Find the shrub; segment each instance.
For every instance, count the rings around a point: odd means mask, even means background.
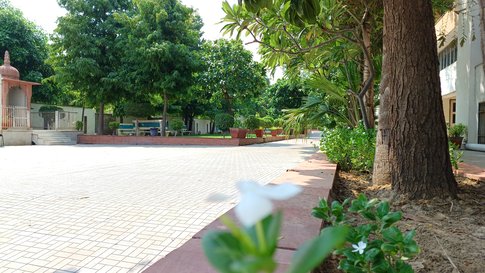
[[[75,127],[77,131],[82,131],[84,127],[83,122],[81,121],[76,121],[75,123]]]
[[[108,127],[112,130],[115,130],[119,128],[120,124],[119,122],[113,121],[108,123]]]
[[[174,119],[176,120],[171,121],[171,126],[174,131],[179,131],[183,128],[184,124],[182,120],[178,119]]]
[[[234,126],[234,117],[229,114],[225,113],[220,113],[215,116],[215,124],[217,128],[224,132],[228,131],[230,128]]]
[[[321,149],[327,156],[330,161],[339,164],[342,170],[347,171],[351,169],[361,171],[371,172],[373,166],[375,151],[375,138],[376,134],[374,129],[367,130],[361,125],[358,127],[353,129],[349,128],[342,128],[338,127],[332,130],[324,130],[321,142]]]
[[[273,127],[274,122],[273,118],[269,116],[264,116],[266,117],[260,118],[260,126],[265,127],[263,128],[268,128]]]
[[[252,115],[250,116],[248,116],[244,122],[246,128],[250,130],[254,130],[260,127],[260,121],[256,116]]]
[[[275,127],[279,127],[279,128],[283,127],[284,121],[282,118],[276,118],[274,121],[274,125]]]
[[[461,151],[459,151],[459,147],[450,141],[448,141],[448,143],[450,158],[451,163],[455,170],[458,170],[459,168],[459,163],[463,162],[462,158],[463,154],[463,152]]]
[[[464,137],[467,133],[467,129],[466,125],[460,124],[462,123],[458,123],[448,128],[448,133],[450,137]]]

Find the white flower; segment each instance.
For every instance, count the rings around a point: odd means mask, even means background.
[[[236,215],[239,220],[244,226],[248,227],[253,225],[267,216],[272,213],[273,206],[270,200],[284,200],[292,197],[301,192],[301,188],[293,184],[287,183],[275,186],[271,185],[263,186],[254,181],[240,181],[237,185],[241,195],[240,201],[235,210]]]
[[[365,249],[367,245],[365,242],[361,241],[356,244],[358,245],[352,244],[352,248],[353,246],[354,250],[351,251],[353,252],[359,252],[359,254],[363,254]]]

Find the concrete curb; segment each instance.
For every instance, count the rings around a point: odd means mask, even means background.
[[[311,209],[316,206],[320,198],[328,198],[336,176],[337,166],[327,161],[325,155],[318,153],[313,155],[310,159],[300,164],[294,168],[286,171],[283,175],[272,182],[274,184],[280,184],[286,182],[291,182],[303,187],[303,192],[296,197],[276,204],[277,209],[283,211],[283,225],[276,255],[276,260],[279,266],[276,272],[284,272],[288,267],[295,251],[301,244],[317,235],[320,231],[322,225],[321,221],[311,216]],[[201,237],[210,230],[219,229],[224,229],[222,223],[217,219],[196,234],[186,243],[152,265],[143,272],[148,273],[176,272],[179,273],[215,273],[216,271],[208,263],[203,252],[201,244]],[[234,219],[234,212],[231,210],[225,214]]]

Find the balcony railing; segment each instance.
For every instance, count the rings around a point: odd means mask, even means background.
[[[10,106],[6,107],[2,107],[2,128],[30,128],[30,110],[26,108],[28,107],[13,106]]]

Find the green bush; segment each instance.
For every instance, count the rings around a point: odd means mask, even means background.
[[[84,127],[84,125],[82,121],[76,121],[75,123],[75,127],[77,131],[82,131]]]
[[[250,116],[249,116],[245,119],[244,124],[247,129],[252,130],[258,129],[260,125],[260,121],[256,116],[252,115]]]
[[[182,120],[178,119],[176,119],[171,121],[171,126],[174,131],[179,131],[183,128],[184,124]]]
[[[260,118],[260,126],[264,127],[265,128],[269,128],[273,127],[274,121],[272,117],[270,116],[266,116],[262,118]]]
[[[279,127],[279,128],[283,127],[284,121],[282,118],[276,118],[274,121],[274,125],[275,127]]]
[[[119,128],[120,124],[119,122],[113,121],[108,123],[108,127],[112,130],[115,130]]]
[[[448,133],[450,137],[464,137],[467,133],[467,126],[463,124],[459,123],[456,124],[448,128]]]
[[[225,113],[220,113],[215,116],[215,124],[217,128],[224,132],[228,131],[230,128],[234,126],[235,120],[234,122],[234,117],[229,114]]]
[[[321,149],[327,156],[330,161],[339,164],[340,168],[345,171],[352,170],[371,172],[373,166],[375,151],[375,138],[376,134],[374,129],[366,130],[362,125],[356,128],[337,128],[330,130],[324,130],[321,142]]]

